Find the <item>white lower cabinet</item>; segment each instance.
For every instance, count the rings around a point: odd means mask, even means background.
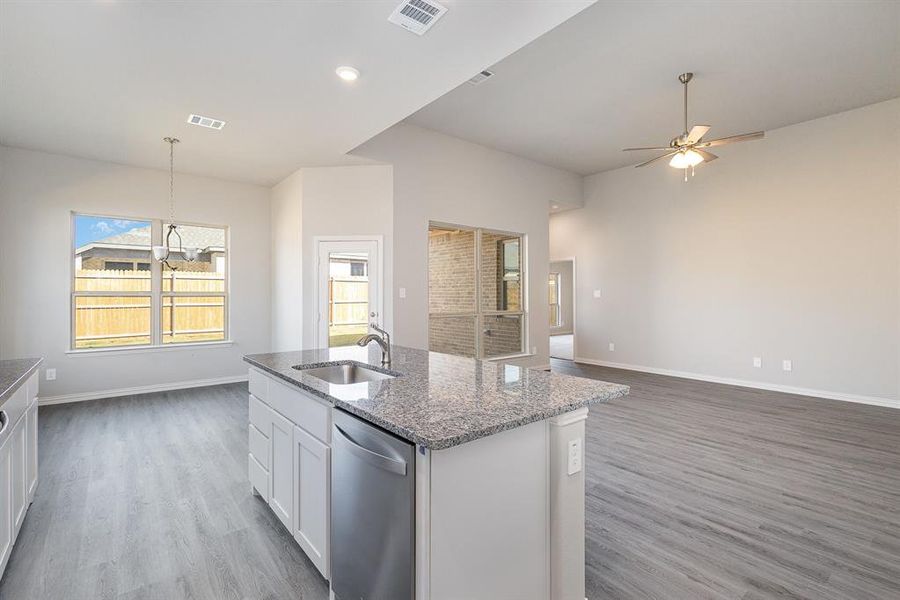
[[[2,574],[2,568],[6,563],[12,548],[13,532],[12,481],[12,456],[11,451],[12,443],[11,439],[0,447],[0,574]]]
[[[34,496],[38,481],[37,458],[37,417],[38,413],[37,392],[37,374],[36,372],[3,402],[0,444],[0,578],[4,571],[17,536]]]
[[[33,501],[35,492],[37,487],[38,473],[38,406],[35,400],[26,412],[26,491],[27,501],[29,504]]]
[[[270,424],[269,437],[271,450],[270,455],[270,476],[271,480],[270,493],[268,500],[270,507],[289,530],[293,531],[294,486],[293,477],[294,473],[293,458],[293,424],[284,417],[273,410],[270,410]]]
[[[329,512],[330,484],[330,448],[301,428],[294,427],[294,479],[295,483],[294,520],[293,536],[323,576],[329,578],[329,562],[328,543],[330,516]]]
[[[323,576],[329,579],[330,497],[330,446],[331,406],[273,379],[252,368],[250,372],[248,477],[252,486],[265,500]]]

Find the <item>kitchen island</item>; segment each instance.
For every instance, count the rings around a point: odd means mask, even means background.
[[[265,499],[342,600],[340,589],[353,590],[339,544],[353,531],[360,531],[359,557],[365,550],[364,534],[399,515],[377,513],[355,517],[346,511],[348,495],[352,506],[374,508],[375,486],[346,487],[342,448],[364,453],[354,442],[353,429],[340,425],[358,419],[410,444],[409,460],[398,460],[411,488],[409,509],[394,501],[387,510],[408,517],[410,558],[408,598],[435,600],[464,598],[580,600],[584,598],[584,424],[589,406],[628,394],[628,387],[509,365],[394,346],[392,365],[382,367],[380,349],[353,347],[245,356],[250,366],[250,434],[249,478],[254,491]],[[329,383],[326,368],[337,363],[375,380],[352,383]],[[403,537],[407,527],[394,526],[382,533],[390,537]],[[362,519],[348,530],[346,519]],[[376,591],[365,600],[379,600]]]

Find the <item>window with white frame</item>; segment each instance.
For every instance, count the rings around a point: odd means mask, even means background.
[[[429,349],[433,351],[483,358],[491,358],[519,354],[524,351],[527,316],[524,298],[524,238],[522,234],[451,225],[431,223],[429,229]]]
[[[73,213],[73,272],[71,294],[71,348],[77,350],[124,347],[153,346],[227,340],[227,228],[219,226],[177,224],[184,248],[199,248],[197,260],[187,261],[177,248],[172,249],[167,266],[152,259],[152,246],[161,244],[167,222],[150,219],[135,219]]]
[[[560,327],[562,323],[560,305],[560,286],[561,278],[559,273],[550,273],[548,284],[549,290],[550,324],[551,327]]]

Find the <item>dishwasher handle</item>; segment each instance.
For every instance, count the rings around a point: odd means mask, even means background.
[[[379,454],[360,445],[353,440],[352,437],[339,426],[335,424],[334,427],[336,431],[346,444],[349,451],[359,458],[374,466],[405,477],[407,473],[407,462]]]

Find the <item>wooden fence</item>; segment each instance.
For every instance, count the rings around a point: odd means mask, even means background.
[[[74,296],[75,348],[84,348],[123,345],[146,344],[151,342],[151,275],[150,271],[78,270],[75,275],[75,292],[103,292],[109,295]],[[225,329],[225,274],[212,272],[169,272],[163,274],[161,319],[162,343],[217,340],[224,339]],[[196,293],[196,296],[165,296],[168,291]],[[143,293],[147,295],[121,295],[122,291],[130,294]]]

